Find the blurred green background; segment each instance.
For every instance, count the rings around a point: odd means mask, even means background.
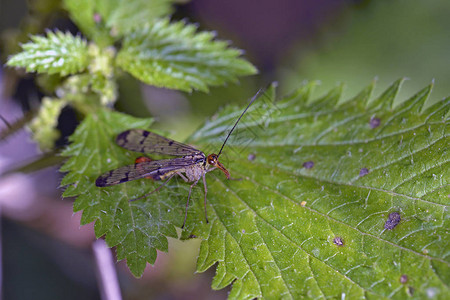
[[[350,98],[377,77],[376,95],[399,77],[408,77],[398,98],[404,100],[435,79],[435,87],[431,98],[435,101],[447,96],[450,77],[449,1],[400,0],[390,1],[367,1],[333,0],[305,1],[291,0],[279,1],[261,0],[256,2],[231,0],[227,1],[198,0],[176,6],[174,18],[198,22],[201,29],[217,31],[219,38],[232,40],[234,46],[245,50],[245,56],[259,68],[260,74],[223,87],[212,88],[209,94],[199,93],[186,94],[142,85],[125,76],[120,83],[120,99],[116,105],[117,109],[138,116],[151,116],[157,119],[156,128],[170,133],[177,139],[183,140],[216,111],[227,104],[243,104],[260,88],[275,80],[279,82],[281,93],[287,93],[306,80],[318,80],[322,83],[315,92],[316,97],[342,82],[346,83],[345,98]],[[79,214],[72,215],[70,200],[61,200],[57,168],[50,168],[26,177],[12,178],[0,177],[0,205],[2,214],[1,233],[3,283],[2,292],[4,299],[99,299],[90,243],[94,240],[92,224],[79,228]],[[196,240],[185,242],[170,240],[169,254],[159,253],[156,265],[149,267],[142,280],[132,278],[123,261],[116,264],[124,299],[226,299],[227,290],[214,291],[210,289],[214,269],[204,274],[195,274],[195,262],[200,242]],[[27,1],[0,0],[0,56],[4,65],[6,56],[19,49],[16,42],[26,41],[29,33],[42,33],[44,28],[58,28],[75,32],[77,30],[60,9],[60,2],[55,0]],[[1,113],[8,121],[20,117],[43,93],[34,85],[32,76],[23,76],[10,70],[0,69],[1,95]],[[36,147],[29,140],[28,134],[24,132],[0,143],[0,173],[37,155]],[[66,137],[75,128],[76,118],[69,111],[60,117],[60,128]]]

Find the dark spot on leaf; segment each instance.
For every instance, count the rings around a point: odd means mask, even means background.
[[[343,246],[344,244],[344,242],[341,237],[336,237],[333,239],[333,243],[338,246]]]
[[[359,174],[360,177],[362,177],[368,174],[369,174],[369,170],[366,168],[361,168]]]
[[[245,229],[244,230],[243,228],[242,233],[245,233]]]
[[[402,275],[401,275],[400,279],[400,283],[404,284],[407,283],[408,279],[408,276],[404,274]]]
[[[197,238],[197,236],[193,234],[189,235],[189,238]]]
[[[398,225],[401,220],[400,214],[398,212],[394,212],[392,213],[391,213],[385,223],[384,228],[388,230],[392,230],[393,229]]]
[[[252,153],[248,155],[248,160],[251,161],[255,160],[256,156],[256,155]]]
[[[373,118],[371,118],[369,123],[371,128],[373,129],[378,127],[380,125],[381,121],[379,118],[371,117]]]
[[[303,167],[306,169],[310,169],[314,167],[314,162],[312,161],[308,161],[303,163]]]

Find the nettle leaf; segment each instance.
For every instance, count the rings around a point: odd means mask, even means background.
[[[227,180],[219,170],[207,174],[209,225],[205,222],[202,185],[194,188],[186,226],[180,238],[203,238],[197,268],[201,272],[218,263],[212,287],[217,290],[233,283],[229,298],[311,298],[322,297],[345,298],[444,298],[449,293],[448,218],[447,209],[450,191],[448,122],[450,102],[447,98],[423,111],[423,106],[431,91],[431,85],[397,106],[391,106],[402,82],[400,79],[381,95],[370,101],[374,85],[369,86],[353,99],[341,101],[341,85],[319,99],[310,100],[315,83],[304,85],[291,95],[273,103],[275,92],[273,87],[256,100],[229,139],[220,158],[233,177],[242,180]],[[144,179],[105,188],[95,188],[95,179],[104,172],[133,162],[141,154],[128,152],[114,144],[115,136],[123,130],[131,128],[148,128],[149,122],[110,112],[100,112],[86,118],[72,138],[73,143],[64,154],[70,158],[61,170],[69,172],[61,183],[68,186],[64,196],[78,196],[74,206],[75,211],[83,210],[82,224],[95,221],[96,236],[104,235],[109,246],[117,246],[118,259],[126,258],[131,271],[137,276],[142,274],[146,262],[154,262],[156,255],[155,249],[167,250],[166,236],[177,237],[175,228],[182,225],[189,186],[180,179],[173,179],[159,192],[133,202],[128,201],[146,194],[162,183]],[[188,143],[207,153],[218,152],[230,128],[242,112],[242,108],[226,107],[194,134]]]
[[[34,72],[52,74],[59,74],[62,76],[81,72],[86,69],[89,63],[88,48],[86,41],[78,36],[73,36],[70,32],[64,33],[57,31],[55,32],[47,32],[47,37],[35,35],[31,36],[31,42],[22,45],[23,51],[10,57],[7,63],[8,66],[21,67],[25,68],[29,72]]]
[[[256,70],[254,66],[245,60],[240,58],[241,50],[230,48],[228,42],[218,40],[214,40],[215,34],[211,32],[196,32],[196,26],[178,22],[170,23],[168,19],[162,19],[126,35],[123,46],[117,57],[117,65],[145,83],[156,86],[189,91],[196,90],[208,91],[208,85],[220,85],[230,81],[237,81],[238,76],[255,74]]]
[[[276,102],[266,101],[263,96],[255,102],[226,146],[222,161],[233,177],[241,177],[243,181],[228,181],[216,171],[211,173],[208,180],[208,211],[210,223],[207,227],[201,221],[203,217],[201,201],[196,202],[189,214],[188,227],[181,237],[196,236],[203,239],[196,269],[201,272],[218,263],[212,288],[219,289],[233,283],[229,297],[238,299],[265,298],[365,298],[444,298],[449,295],[449,226],[450,178],[449,127],[448,116],[450,101],[445,99],[422,112],[422,108],[431,91],[431,85],[395,108],[392,104],[402,81],[399,80],[380,96],[368,104],[373,85],[351,100],[337,105],[342,88],[338,87],[322,98],[311,101],[309,94],[314,84],[302,87],[295,93]],[[193,135],[191,143],[210,145],[212,150],[220,147],[227,129],[240,113],[239,109],[226,109]]]

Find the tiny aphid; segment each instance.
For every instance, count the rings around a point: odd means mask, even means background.
[[[191,146],[172,140],[151,132],[139,129],[133,129],[125,131],[119,134],[116,139],[116,143],[123,148],[133,151],[145,153],[153,153],[174,156],[180,156],[176,158],[160,160],[154,160],[142,158],[137,159],[134,164],[118,168],[105,173],[97,178],[95,183],[97,187],[105,187],[143,178],[150,178],[154,180],[165,180],[165,182],[151,192],[141,197],[131,200],[138,200],[158,191],[167,184],[170,179],[176,175],[180,176],[185,182],[193,182],[190,187],[185,212],[185,216],[182,228],[185,226],[190,198],[193,187],[202,179],[204,187],[204,205],[206,222],[208,223],[206,207],[207,195],[206,174],[216,169],[220,169],[229,180],[230,175],[227,169],[218,160],[227,141],[233,131],[243,116],[250,106],[256,99],[262,90],[259,90],[242,113],[228,134],[218,154],[211,154],[207,156],[201,151],[196,149]]]

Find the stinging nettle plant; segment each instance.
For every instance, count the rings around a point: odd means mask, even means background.
[[[201,273],[217,263],[212,288],[220,289],[232,284],[230,298],[292,299],[325,297],[342,298],[444,298],[449,295],[448,210],[450,191],[449,117],[450,99],[444,99],[426,108],[432,88],[432,83],[410,98],[393,105],[403,80],[398,80],[377,97],[373,96],[374,82],[351,99],[341,99],[343,86],[338,86],[319,99],[312,97],[316,82],[305,83],[290,95],[277,97],[275,85],[270,86],[253,104],[228,142],[224,155],[229,172],[241,181],[228,181],[215,171],[208,175],[208,225],[204,221],[202,188],[194,189],[186,225],[180,239],[202,238],[197,268]],[[67,159],[60,171],[67,173],[62,182],[65,197],[76,197],[73,211],[83,211],[81,224],[95,222],[95,233],[116,249],[118,259],[125,259],[134,276],[141,276],[147,262],[154,264],[158,250],[168,251],[167,237],[178,238],[176,228],[181,226],[184,216],[184,207],[189,186],[181,180],[173,180],[158,193],[138,201],[129,201],[153,190],[159,183],[143,179],[104,189],[95,187],[95,179],[103,172],[132,163],[139,154],[118,147],[114,142],[116,134],[131,128],[151,129],[152,120],[133,117],[107,108],[117,98],[116,81],[121,72],[127,72],[145,83],[185,91],[207,91],[209,86],[236,80],[237,76],[253,74],[257,70],[240,57],[240,51],[229,47],[228,43],[212,39],[214,35],[208,32],[197,32],[196,27],[183,22],[171,22],[166,16],[170,11],[171,1],[80,1],[66,0],[65,5],[71,17],[89,40],[63,32],[47,32],[46,36],[32,36],[21,52],[11,57],[7,64],[58,77],[55,96],[45,98],[37,116],[30,126],[42,148],[51,148],[56,137],[54,127],[61,108],[69,104],[84,114],[84,118],[70,139],[71,143],[62,153]],[[187,142],[206,152],[219,149],[228,130],[242,111],[242,107],[226,107],[191,136]]]
[[[30,125],[33,136],[43,150],[51,149],[59,134],[55,129],[60,111],[68,104],[84,115],[113,104],[117,99],[117,80],[123,72],[131,74],[138,80],[151,85],[189,92],[196,90],[207,92],[208,87],[236,81],[239,76],[255,74],[257,70],[252,64],[240,57],[243,51],[230,47],[229,42],[215,39],[215,32],[198,32],[196,26],[183,21],[171,22],[167,16],[172,10],[173,1],[163,0],[144,1],[140,0],[128,1],[87,1],[64,0],[64,5],[70,16],[89,40],[69,33],[47,31],[45,36],[31,35],[31,41],[22,45],[23,51],[10,57],[7,66],[24,68],[29,72],[35,72],[43,75],[54,93],[52,97],[45,97],[37,116]]]

